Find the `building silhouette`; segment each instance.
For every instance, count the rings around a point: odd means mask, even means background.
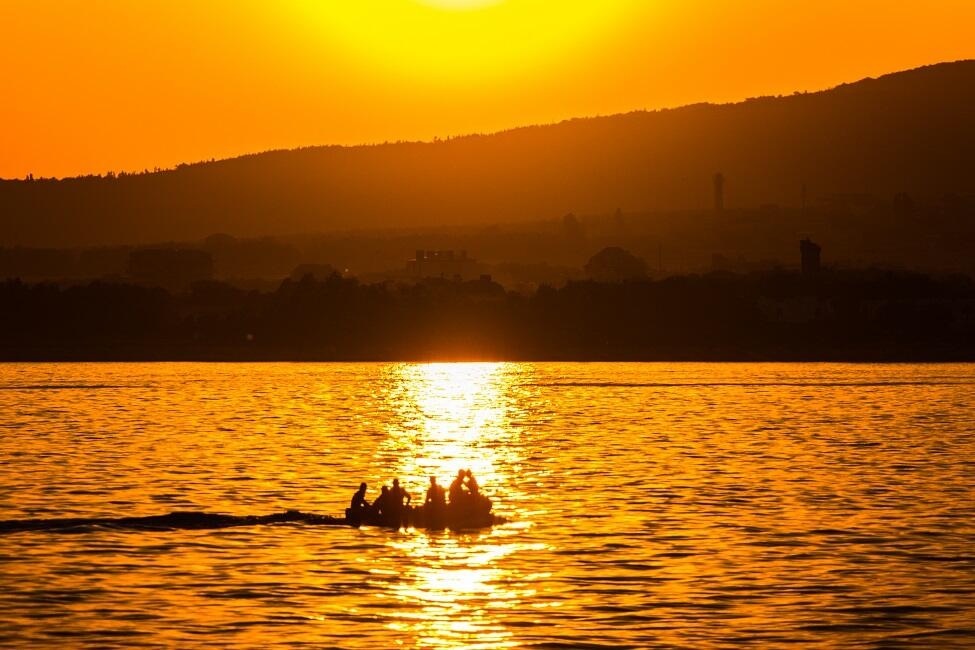
[[[297,265],[289,277],[294,281],[300,281],[306,276],[311,276],[314,280],[321,281],[328,280],[331,276],[336,274],[341,275],[336,268],[328,264],[319,264],[305,263]]]
[[[420,250],[416,251],[415,258],[407,262],[407,270],[410,276],[416,279],[433,278],[465,278],[474,277],[476,268],[476,261],[469,257],[466,250],[457,251],[449,250]]]
[[[808,237],[800,240],[801,267],[803,275],[811,275],[820,271],[821,267],[821,246],[815,243]]]

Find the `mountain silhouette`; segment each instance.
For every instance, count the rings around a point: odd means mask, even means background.
[[[607,213],[619,207],[632,212],[705,208],[713,203],[712,179],[719,170],[725,179],[725,202],[729,208],[767,204],[798,205],[805,186],[811,196],[845,193],[891,197],[902,192],[916,198],[975,193],[975,60],[935,65],[847,84],[826,91],[756,99],[725,105],[701,104],[665,110],[570,120],[555,125],[524,127],[490,135],[474,135],[427,143],[410,142],[350,147],[328,146],[255,154],[227,160],[182,165],[173,170],[118,176],[0,181],[0,241],[1,245],[68,246],[197,239],[217,231],[247,236],[299,232],[510,222],[556,218],[566,213]]]

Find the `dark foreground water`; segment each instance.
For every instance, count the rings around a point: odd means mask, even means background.
[[[141,516],[190,509],[256,516],[290,508],[339,515],[361,479],[375,488],[397,476],[416,494],[434,473],[445,483],[458,468],[470,467],[511,524],[467,534],[318,527],[295,523],[213,530],[134,530],[102,525],[0,535],[0,645],[131,647],[601,647],[975,647],[975,366],[766,364],[347,364],[29,364],[0,366],[0,519]]]

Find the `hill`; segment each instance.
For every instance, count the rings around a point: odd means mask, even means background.
[[[490,135],[475,135],[428,143],[399,143],[351,147],[328,146],[256,154],[229,160],[183,165],[174,170],[109,177],[0,181],[0,245],[67,246],[196,239],[217,231],[247,236],[294,232],[511,222],[554,218],[567,212],[604,214],[618,207],[637,212],[705,207],[711,203],[711,177],[719,170],[725,175],[728,206],[751,207],[768,203],[797,206],[804,184],[812,196],[842,193],[867,193],[889,198],[901,191],[920,198],[975,193],[975,60],[935,65],[848,84],[824,91],[720,105],[701,104],[674,109],[571,120],[554,125],[526,127]]]

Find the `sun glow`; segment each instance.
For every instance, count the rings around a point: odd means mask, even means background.
[[[417,0],[422,4],[444,9],[455,10],[465,10],[478,9],[493,5],[499,4],[505,0]]]
[[[0,131],[0,177],[68,175],[175,166],[179,163],[318,144],[360,144],[495,131],[594,115],[818,89],[925,64],[971,58],[975,4],[969,0],[943,0],[935,3],[822,0],[811,10],[803,4],[765,0],[732,3],[707,0],[221,0],[168,2],[32,0],[0,2],[0,57],[5,63],[0,123],[18,126]]]
[[[493,80],[508,81],[586,53],[600,42],[606,31],[621,20],[627,9],[635,6],[634,0],[605,0],[601,2],[569,2],[553,3],[548,0],[358,0],[324,8],[320,2],[306,2],[307,29],[320,30],[323,41],[341,46],[337,55],[364,65],[364,72],[385,71],[394,81],[411,85],[444,82],[475,85]]]

